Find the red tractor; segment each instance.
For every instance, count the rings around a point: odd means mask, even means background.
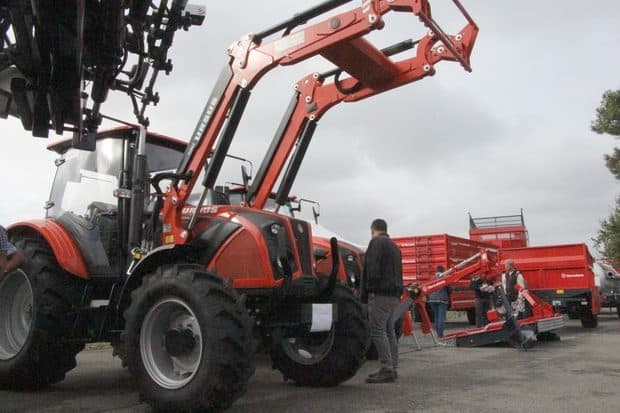
[[[179,142],[145,132],[147,128],[114,130],[100,135],[94,153],[73,148],[69,141],[52,146],[60,155],[45,219],[17,223],[9,228],[11,241],[24,251],[29,265],[0,279],[0,384],[10,388],[35,388],[58,382],[75,366],[75,355],[90,341],[110,341],[135,378],[141,397],[160,411],[224,409],[243,393],[253,372],[253,356],[258,346],[268,350],[275,368],[300,385],[334,386],[353,377],[364,361],[369,338],[364,309],[351,290],[337,283],[339,256],[336,239],[331,240],[332,270],[328,278],[315,275],[310,224],[254,207],[261,184],[249,188],[249,206],[231,206],[214,186],[254,85],[271,68],[294,64],[320,54],[338,67],[334,72],[309,77],[309,82],[299,84],[284,123],[285,130],[293,112],[302,123],[298,155],[303,156],[320,115],[337,101],[354,101],[419,80],[434,73],[433,64],[443,60],[458,61],[467,69],[478,29],[457,0],[453,0],[469,23],[455,36],[447,36],[433,20],[428,0],[369,0],[355,8],[310,25],[306,22],[351,1],[329,0],[264,31],[243,37],[228,48],[229,60],[221,74],[183,154],[179,157]],[[431,30],[418,41],[407,41],[382,51],[364,39],[365,34],[385,26],[384,15],[391,11],[414,15]],[[276,201],[286,200],[294,174],[286,175]],[[391,55],[415,48],[414,56],[395,61]],[[273,150],[262,165],[278,164]],[[301,157],[293,156],[293,171]],[[265,171],[262,167],[258,174],[262,181]],[[278,32],[282,37],[268,39]]]

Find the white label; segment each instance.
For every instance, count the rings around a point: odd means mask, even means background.
[[[332,304],[312,304],[312,322],[310,332],[325,332],[331,329],[333,319],[333,315]]]
[[[561,276],[562,279],[573,278],[583,278],[584,276],[584,274],[570,274],[562,273]]]

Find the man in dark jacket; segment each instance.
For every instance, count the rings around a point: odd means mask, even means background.
[[[475,294],[476,327],[482,327],[488,324],[487,313],[493,306],[494,290],[495,290],[492,282],[477,277],[476,282],[472,282],[472,286],[474,290]]]
[[[377,372],[368,376],[366,383],[385,383],[395,381],[397,377],[396,370],[398,363],[398,344],[394,328],[394,324],[390,322],[393,314],[399,303],[403,289],[402,272],[402,263],[400,250],[387,234],[387,223],[382,219],[375,219],[371,225],[371,232],[372,238],[368,246],[365,256],[365,262],[362,279],[362,300],[367,299],[372,339],[377,351],[382,368]]]

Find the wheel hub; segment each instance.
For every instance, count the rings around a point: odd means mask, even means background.
[[[25,344],[29,334],[33,318],[33,290],[27,275],[21,270],[16,270],[0,279],[0,360],[8,360],[14,357],[21,351]]]
[[[140,352],[144,368],[152,380],[158,385],[165,389],[174,390],[181,388],[191,381],[199,368],[203,352],[203,338],[197,318],[190,305],[178,297],[166,297],[155,303],[147,312],[141,327],[140,336]]]
[[[164,337],[164,344],[167,351],[172,357],[179,357],[191,354],[196,344],[196,340],[193,331],[189,329],[185,329],[181,330],[177,329],[170,329]]]

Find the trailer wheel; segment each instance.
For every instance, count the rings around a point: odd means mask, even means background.
[[[196,411],[225,409],[245,391],[249,379],[254,371],[253,360],[252,325],[248,314],[237,293],[218,277],[202,271],[200,266],[183,264],[163,266],[143,278],[142,285],[132,292],[131,304],[124,313],[126,323],[125,330],[121,337],[125,347],[124,352],[129,370],[135,376],[140,396],[158,411]]]
[[[581,323],[584,328],[596,328],[598,325],[598,316],[591,313],[587,312],[582,315],[581,319]]]
[[[63,380],[67,372],[76,366],[75,356],[85,345],[68,341],[71,335],[76,315],[74,309],[79,303],[82,290],[79,280],[60,269],[50,248],[43,240],[24,238],[12,240],[24,254],[27,262],[22,268],[0,278],[0,387],[19,390],[24,389],[37,389]]]
[[[285,379],[289,379],[300,385],[326,387],[334,386],[353,377],[364,362],[370,335],[365,313],[361,303],[353,295],[349,289],[341,285],[336,285],[330,301],[338,306],[338,318],[328,333],[311,333],[302,337],[282,338],[274,340],[271,351],[271,356],[274,368],[281,371]]]
[[[476,325],[476,310],[474,309],[467,309],[466,312],[468,323],[471,325]]]

